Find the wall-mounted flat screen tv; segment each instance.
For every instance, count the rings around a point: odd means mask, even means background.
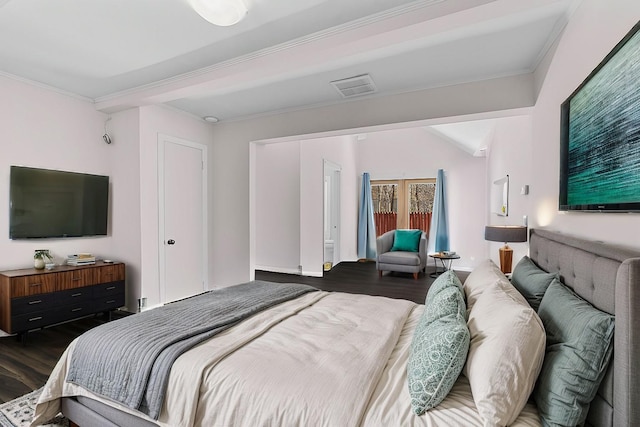
[[[11,239],[79,237],[107,235],[109,177],[97,175],[15,166],[10,167],[10,218],[9,235]]]
[[[638,23],[561,106],[561,137],[559,209],[566,210],[612,212],[640,212],[640,30]]]

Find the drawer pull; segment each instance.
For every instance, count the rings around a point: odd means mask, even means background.
[[[109,286],[111,287],[107,287],[106,290],[112,290],[117,288],[114,286]]]
[[[42,284],[40,283],[32,283],[28,286],[33,287],[42,286]]]
[[[82,308],[75,308],[70,311],[74,312],[77,312],[82,310]]]
[[[42,300],[36,300],[32,301],[28,301],[30,302],[27,304],[31,305],[38,304],[42,302]]]
[[[79,278],[73,278],[70,280],[75,281],[79,281],[82,279],[78,277]]]
[[[36,320],[40,320],[42,319],[41,315],[40,317],[36,317],[29,319],[29,322],[38,321]]]
[[[105,302],[108,304],[111,304],[116,302],[116,300],[110,300]]]
[[[70,296],[74,297],[77,297],[82,295],[82,294],[80,291],[79,293],[75,293]]]

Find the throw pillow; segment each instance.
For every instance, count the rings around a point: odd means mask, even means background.
[[[463,293],[458,287],[454,285],[441,290],[431,300],[429,305],[425,305],[425,309],[423,315],[427,325],[437,320],[447,317],[460,317],[466,321],[466,305],[464,301]]]
[[[422,231],[420,230],[395,230],[394,241],[391,251],[399,251],[418,252]]]
[[[534,310],[538,310],[541,301],[548,287],[553,280],[559,278],[558,273],[548,273],[537,266],[528,256],[524,256],[517,264],[512,275],[511,281],[514,286],[526,299]]]
[[[448,270],[437,277],[435,281],[431,285],[426,296],[425,303],[426,306],[430,306],[433,299],[439,292],[449,287],[454,286],[462,292],[462,285],[454,270]]]
[[[426,411],[438,405],[447,396],[457,379],[464,365],[469,347],[469,331],[463,317],[457,316],[446,316],[427,325],[426,309],[414,333],[407,365],[407,377],[412,409],[416,414],[421,415]]]
[[[507,278],[493,261],[489,259],[487,259],[474,268],[467,278],[464,283],[464,289],[466,297],[467,308],[471,310],[478,297],[488,288],[498,281],[508,282]]]
[[[558,281],[554,279],[548,288],[541,302],[538,313],[547,331],[547,342],[545,358],[536,389],[533,396],[543,421],[550,425],[583,425],[591,402],[594,398],[608,366],[613,349],[612,340],[614,333],[614,317],[595,308]]]
[[[463,371],[469,380],[473,397],[478,411],[484,421],[484,425],[499,426],[511,425],[522,411],[534,387],[543,362],[545,347],[545,332],[541,321],[536,313],[517,290],[510,283],[498,281],[483,291],[469,312],[468,324],[471,336],[470,348],[466,364]]]

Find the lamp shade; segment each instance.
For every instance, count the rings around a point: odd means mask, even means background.
[[[523,226],[485,226],[485,240],[491,241],[508,243],[509,242],[527,242],[527,227]]]

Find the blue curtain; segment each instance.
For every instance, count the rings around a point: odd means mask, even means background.
[[[371,187],[369,173],[364,173],[362,181],[362,189],[360,197],[359,210],[358,233],[358,257],[361,259],[376,259],[376,234],[373,207],[373,203],[371,193]]]
[[[450,251],[449,241],[447,208],[446,189],[443,169],[439,169],[437,173],[435,195],[433,208],[432,221],[430,227],[429,248],[429,252]]]

